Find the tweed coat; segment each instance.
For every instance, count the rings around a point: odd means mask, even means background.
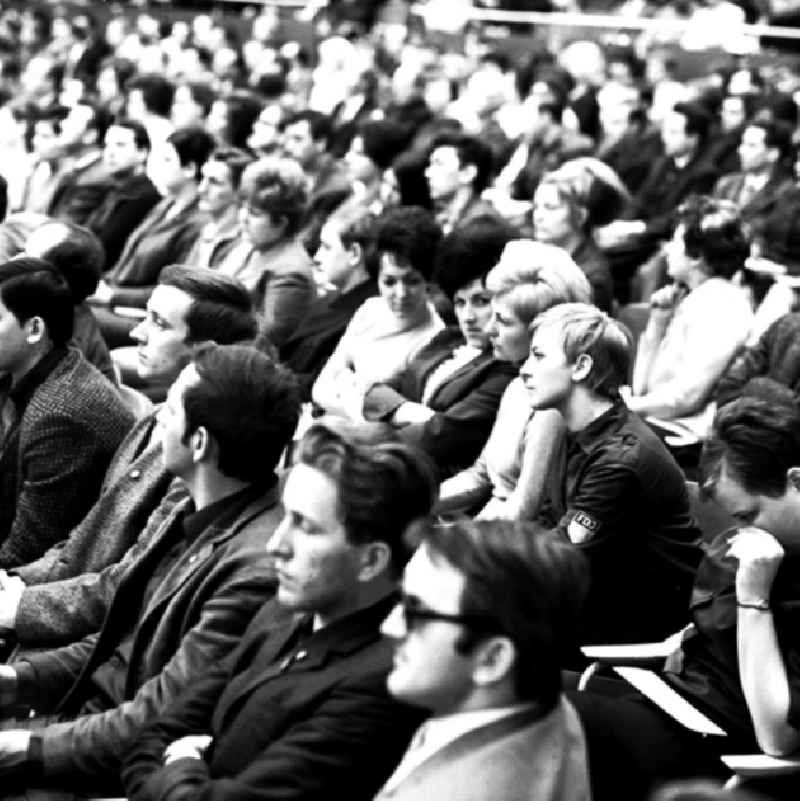
[[[84,517],[97,498],[105,472],[116,450],[135,421],[114,386],[75,349],[67,349],[60,357],[54,352],[55,365],[33,391],[18,422],[18,441],[15,449],[8,444],[14,439],[6,433],[0,452],[0,567],[7,568],[25,564],[39,557]]]
[[[56,713],[64,719],[36,732],[42,746],[42,774],[45,780],[73,775],[106,784],[106,790],[116,791],[120,757],[133,745],[139,728],[157,716],[181,692],[233,649],[255,613],[274,592],[274,569],[264,546],[281,519],[277,483],[253,497],[254,488],[232,510],[235,519],[213,519],[172,564],[151,596],[141,597],[151,575],[184,534],[178,518],[189,508],[189,497],[174,505],[131,563],[111,566],[104,571],[103,581],[110,585],[106,616],[101,631],[67,647],[31,655],[16,664],[21,699],[42,713]],[[122,678],[123,698],[109,699],[99,693],[91,677],[102,664],[119,669],[115,651],[131,629],[134,635]]]
[[[108,468],[99,497],[82,521],[70,531],[62,530],[63,539],[37,560],[14,570],[26,583],[17,613],[15,628],[17,638],[24,647],[65,644],[96,631],[102,623],[105,606],[95,602],[96,597],[91,588],[99,582],[99,573],[105,568],[121,560],[146,528],[149,518],[158,508],[172,480],[163,465],[160,442],[149,443],[155,423],[155,412],[138,421],[118,449]],[[156,517],[150,524],[151,530],[156,523]]]

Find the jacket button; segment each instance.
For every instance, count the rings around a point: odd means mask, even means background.
[[[129,476],[132,479],[139,479],[141,475],[141,470],[137,468],[135,468],[130,471]]]

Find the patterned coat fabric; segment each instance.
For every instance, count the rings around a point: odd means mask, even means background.
[[[117,448],[135,421],[114,386],[76,350],[71,349],[64,352],[51,371],[34,390],[18,422],[18,442],[15,448],[8,430],[0,451],[0,567],[7,568],[25,564],[40,556],[83,518],[97,498],[105,472]]]
[[[38,560],[13,571],[26,582],[15,621],[16,636],[24,647],[65,644],[96,631],[102,624],[105,606],[96,602],[92,588],[100,582],[100,575],[104,568],[134,556],[129,550],[145,530],[156,525],[159,516],[165,514],[165,510],[157,511],[173,480],[163,466],[160,442],[148,443],[156,421],[154,413],[139,421],[122,443],[110,465],[99,497],[85,517],[71,532],[64,530],[64,539],[50,549]]]

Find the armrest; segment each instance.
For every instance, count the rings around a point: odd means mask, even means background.
[[[776,778],[800,773],[800,755],[781,758],[773,757],[763,754],[748,754],[744,755],[721,755],[721,760],[734,775],[728,781],[725,786],[729,789],[734,789],[748,779],[765,779]]]
[[[660,667],[664,661],[675,648],[672,638],[659,642],[621,645],[609,645],[585,646],[581,648],[582,654],[592,661],[615,666],[645,666]]]

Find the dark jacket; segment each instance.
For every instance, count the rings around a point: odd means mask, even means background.
[[[391,597],[300,639],[300,631],[308,629],[308,620],[289,619],[276,603],[268,603],[255,617],[236,652],[187,690],[161,718],[141,732],[124,765],[123,782],[129,797],[135,801],[160,801],[250,799],[370,801],[398,762],[422,716],[390,698],[385,685],[392,662],[392,644],[380,637],[379,626],[396,600]],[[179,759],[165,766],[162,753],[168,744],[184,735],[208,732],[214,739],[203,760]]]
[[[354,313],[366,299],[377,295],[377,286],[375,280],[369,280],[359,284],[349,291],[330,300],[324,299],[314,306],[308,316],[293,333],[283,343],[279,350],[281,360],[299,378],[304,401],[310,400],[311,387],[330,356]]]
[[[750,383],[756,381],[773,381],[791,390],[796,395],[800,395],[800,313],[795,312],[784,315],[774,322],[761,337],[757,343],[740,354],[717,383],[713,399],[721,406],[739,397]]]
[[[437,414],[424,423],[412,424],[398,428],[402,437],[418,445],[430,455],[440,472],[440,477],[445,478],[471,465],[478,456],[490,433],[502,394],[517,372],[512,364],[495,359],[490,351],[486,351],[477,358],[461,367],[440,386],[425,404]],[[387,420],[401,404],[407,401],[420,403],[427,382],[433,371],[453,354],[453,350],[464,342],[459,329],[447,329],[436,336],[419,352],[404,371],[385,383],[376,384],[367,391],[364,402],[364,416],[369,420]]]
[[[76,349],[54,350],[27,375],[34,385],[24,389],[24,410],[15,430],[6,432],[0,455],[0,566],[6,568],[26,564],[40,556],[83,518],[96,499],[109,462],[135,420],[115,388]],[[19,408],[20,398],[8,401]],[[33,371],[45,371],[34,380]]]
[[[108,178],[88,184],[77,184],[73,190],[73,195],[86,196],[85,205],[91,209],[86,216],[83,224],[92,230],[102,242],[106,254],[105,269],[111,268],[118,260],[128,237],[141,222],[145,216],[160,199],[159,193],[146,175],[136,174],[123,179]],[[74,199],[73,203],[78,204],[80,197]]]
[[[25,662],[16,664],[21,695],[39,711],[54,711],[67,720],[40,729],[44,778],[72,775],[107,779],[110,788],[116,788],[120,757],[133,745],[138,728],[155,718],[187,687],[233,649],[257,609],[272,595],[274,585],[272,564],[264,546],[281,518],[276,486],[253,499],[254,488],[207,525],[172,564],[150,597],[141,597],[154,571],[184,538],[179,519],[191,502],[184,492],[182,501],[174,503],[155,531],[145,533],[138,557],[130,564],[115,565],[105,570],[97,594],[110,599],[100,632],[64,648],[29,656]],[[103,665],[117,666],[115,651],[130,631],[134,633],[122,683],[124,697],[112,699],[99,695],[91,676]]]
[[[585,274],[591,286],[593,304],[607,313],[612,313],[614,300],[613,295],[614,285],[610,266],[607,259],[597,246],[591,236],[587,236],[572,254],[572,258]]]
[[[165,198],[155,205],[128,238],[117,262],[105,275],[105,279],[112,289],[111,305],[144,307],[164,267],[171,264],[183,263],[198,236],[204,220],[199,214],[196,196],[192,201],[184,205],[171,217],[165,217],[173,202],[172,198]]]

